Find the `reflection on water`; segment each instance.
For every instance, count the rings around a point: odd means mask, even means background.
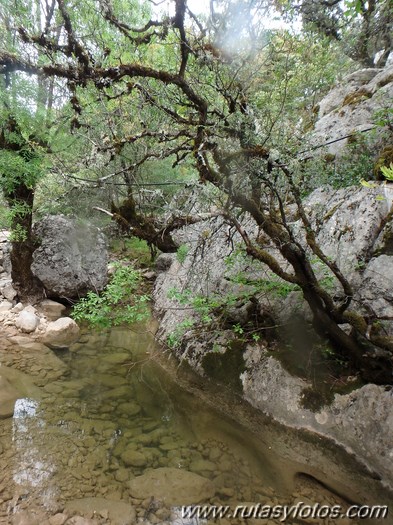
[[[137,516],[148,522],[146,516],[153,511],[156,523],[169,519],[163,510],[149,509],[142,502],[153,495],[152,488],[143,484],[144,476],[151,471],[173,475],[181,470],[203,478],[210,483],[204,487],[204,501],[216,504],[239,502],[289,503],[305,495],[317,502],[336,503],[337,499],[331,492],[320,487],[298,488],[294,474],[303,468],[297,458],[289,459],[293,445],[290,435],[284,436],[281,449],[287,458],[280,457],[275,443],[255,438],[232,421],[209,408],[190,392],[184,391],[157,363],[153,353],[158,351],[149,333],[135,333],[121,328],[104,333],[85,335],[83,341],[57,354],[67,365],[67,373],[58,380],[48,382],[44,387],[45,395],[39,400],[25,398],[17,401],[12,426],[12,441],[9,456],[12,462],[13,481],[21,494],[51,508],[79,498],[96,497],[131,503],[137,507]],[[177,491],[168,480],[164,499],[169,507],[192,503],[189,498],[196,497],[196,483]],[[185,499],[179,502],[180,492]]]
[[[41,491],[41,495],[43,502],[54,499],[56,488],[48,483],[55,470],[55,466],[43,454],[39,436],[44,432],[45,422],[43,418],[37,416],[37,412],[39,403],[33,399],[23,398],[16,401],[15,405],[13,422],[12,427],[12,439],[15,451],[13,466],[13,480],[17,485],[33,487]]]

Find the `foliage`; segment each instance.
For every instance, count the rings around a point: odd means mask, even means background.
[[[392,9],[390,0],[377,0],[370,2],[365,2],[361,0],[351,0],[326,2],[322,0],[303,0],[296,2],[289,0],[278,0],[277,4],[288,17],[297,18],[300,14],[304,28],[313,31],[316,37],[321,36],[326,37],[339,44],[342,52],[365,67],[384,66],[393,47],[392,30]]]
[[[382,173],[386,179],[393,182],[393,163],[391,163],[389,167],[383,166],[380,169]]]
[[[189,250],[188,246],[184,244],[180,246],[179,247],[176,253],[176,257],[179,263],[182,264],[183,264],[188,254]]]
[[[175,330],[168,335],[167,340],[167,345],[173,349],[177,348],[181,346],[182,339],[185,333],[193,327],[196,321],[190,318],[187,318],[180,323],[179,323]]]
[[[374,148],[373,141],[362,134],[357,134],[338,157],[327,153],[316,156],[306,161],[303,165],[299,164],[296,168],[297,177],[300,185],[302,195],[305,196],[315,189],[324,185],[328,185],[336,189],[357,185],[364,179],[365,180],[372,178],[374,165]]]
[[[302,131],[310,124],[313,103],[340,73],[340,64],[329,65],[329,54],[343,42],[345,46],[353,39],[351,56],[368,61],[380,50],[380,36],[386,40],[386,48],[390,47],[385,0],[364,4],[365,13],[348,6],[350,13],[343,13],[345,24],[341,25],[342,3],[303,0],[301,4],[303,20],[314,23],[319,32],[335,37],[336,45],[320,41],[313,47],[311,37],[291,35],[289,30],[274,32],[264,30],[258,10],[264,2],[212,0],[209,17],[197,17],[189,10],[186,0],[175,0],[173,14],[155,20],[147,3],[121,0],[87,1],[73,6],[64,0],[54,3],[52,23],[45,27],[36,19],[41,10],[11,8],[15,42],[2,40],[0,44],[0,71],[3,77],[17,71],[35,78],[58,82],[68,91],[70,127],[76,142],[75,151],[68,147],[67,165],[74,180],[81,184],[106,187],[116,215],[141,237],[158,246],[169,231],[199,220],[200,216],[170,217],[167,224],[157,223],[155,212],[145,216],[137,214],[134,192],[144,165],[155,160],[172,162],[174,168],[185,166],[187,172],[195,168],[200,182],[212,184],[225,196],[216,212],[223,215],[228,226],[228,243],[236,230],[243,241],[247,254],[264,265],[276,276],[242,284],[248,293],[269,289],[284,295],[292,289],[301,289],[310,307],[319,332],[327,335],[335,346],[348,352],[358,369],[381,382],[392,382],[389,345],[366,334],[367,323],[357,311],[362,311],[358,304],[354,305],[352,286],[335,263],[326,257],[301,201],[300,190],[303,173],[294,173],[290,162],[301,148]],[[310,263],[311,252],[326,265],[341,285],[341,294],[327,292]],[[363,160],[351,154],[351,170],[335,164],[332,175],[346,185],[348,179],[365,178]],[[357,341],[365,338],[373,345],[386,351],[381,360],[372,360]],[[288,204],[293,204],[307,236],[300,239],[291,227],[293,210],[288,214]],[[252,217],[260,232],[257,241],[242,221],[246,214]],[[123,217],[118,199],[121,191],[128,201]],[[176,246],[172,239],[165,238],[165,249],[173,252]],[[211,305],[197,297],[208,319]],[[340,327],[348,322],[354,327],[350,335]],[[306,186],[313,186],[306,174]],[[381,21],[386,25],[375,32]],[[371,4],[378,9],[370,13]]]
[[[134,265],[138,267],[148,267],[151,263],[151,253],[146,241],[133,237],[131,238],[116,238],[111,240],[111,252],[117,256],[121,256],[124,260],[132,260]]]
[[[104,327],[116,326],[145,320],[149,315],[149,296],[138,292],[141,282],[141,277],[139,272],[124,261],[114,264],[114,272],[109,283],[101,294],[96,293],[91,291],[74,306],[72,316],[76,321],[86,321],[93,326]]]

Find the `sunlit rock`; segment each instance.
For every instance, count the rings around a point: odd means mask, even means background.
[[[26,333],[30,333],[34,331],[37,327],[39,323],[39,318],[33,313],[26,310],[21,311],[17,318],[16,317],[15,326],[21,331]]]
[[[13,303],[7,300],[4,300],[0,302],[0,313],[3,313],[8,312],[12,309],[13,309]]]
[[[44,344],[48,344],[52,346],[59,347],[67,347],[73,343],[76,342],[80,334],[80,329],[73,319],[66,317],[64,317],[49,323],[46,330],[41,339]]]
[[[45,316],[47,317],[49,321],[55,321],[60,318],[63,314],[66,308],[63,304],[57,302],[49,299],[44,299],[46,300],[41,301],[38,307],[39,311]]]

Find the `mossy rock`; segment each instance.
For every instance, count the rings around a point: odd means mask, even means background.
[[[385,180],[385,179],[381,170],[382,167],[389,167],[393,162],[393,143],[384,147],[380,153],[375,163],[374,168],[374,175],[375,179],[380,180]]]
[[[302,407],[310,410],[314,412],[318,412],[321,408],[332,403],[334,396],[333,392],[321,391],[315,389],[315,388],[310,387],[303,389],[301,395],[301,399],[300,403]]]
[[[372,93],[366,89],[365,88],[361,88],[356,91],[348,94],[344,99],[342,106],[353,105],[355,105],[363,101],[372,97]]]

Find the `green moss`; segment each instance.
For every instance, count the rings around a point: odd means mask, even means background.
[[[225,353],[211,352],[204,356],[202,362],[203,369],[207,376],[238,391],[242,391],[242,385],[240,375],[245,369],[245,364],[243,356],[243,353],[245,349],[245,343],[241,340],[233,340],[229,344]]]
[[[354,92],[347,95],[344,99],[342,106],[351,105],[355,105],[359,103],[372,97],[372,93],[364,88],[360,88],[360,89]]]
[[[367,329],[367,324],[365,320],[362,316],[358,314],[353,311],[347,311],[346,313],[345,311],[343,316],[347,322],[348,322],[357,330],[362,334],[366,333]]]
[[[120,256],[126,259],[135,260],[135,267],[149,267],[151,264],[151,252],[148,246],[146,241],[139,239],[135,237],[130,238],[116,239],[112,240],[111,245],[111,250],[116,256]]]
[[[392,144],[385,147],[379,154],[374,166],[374,171],[373,169],[374,177],[378,180],[383,180],[385,179],[381,170],[382,167],[389,167],[393,162],[393,144]]]
[[[317,390],[312,387],[308,387],[303,390],[301,394],[301,406],[314,412],[318,412],[322,407],[332,403],[334,396],[332,391],[325,392]]]

